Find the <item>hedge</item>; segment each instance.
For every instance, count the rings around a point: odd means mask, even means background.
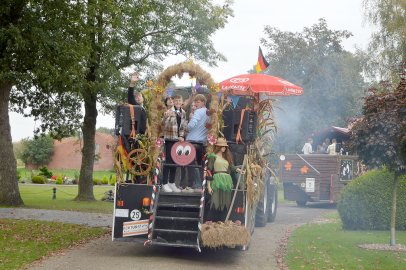
[[[342,193],[341,199],[337,206],[338,211],[342,221],[344,229],[357,230],[388,230],[390,227],[390,222],[392,199],[392,194],[394,174],[386,170],[376,170],[370,171],[355,179],[345,187]],[[400,177],[397,195],[397,207],[396,230],[406,230],[406,174]]]
[[[34,175],[36,176],[32,176],[32,183],[37,184],[45,184],[46,182],[46,180],[44,176],[40,175]]]

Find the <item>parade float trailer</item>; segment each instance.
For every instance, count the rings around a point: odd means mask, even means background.
[[[272,130],[272,99],[260,101],[258,92],[252,92],[251,86],[244,91],[239,85],[236,89],[225,84],[216,84],[208,73],[192,62],[185,62],[168,68],[159,77],[155,83],[148,83],[148,89],[143,92],[148,104],[146,109],[130,105],[120,105],[117,110],[116,119],[116,132],[119,141],[115,157],[115,166],[117,177],[114,199],[114,212],[112,232],[112,241],[134,241],[149,245],[193,248],[200,251],[202,247],[216,248],[225,247],[246,249],[250,243],[250,237],[254,230],[254,226],[264,226],[275,219],[277,208],[277,184],[263,151],[270,142],[262,140]],[[207,96],[210,103],[208,111],[210,121],[207,125],[209,138],[226,137],[234,159],[234,163],[246,172],[233,177],[234,187],[232,191],[232,201],[225,220],[213,222],[207,218],[210,212],[206,182],[203,178],[203,187],[197,192],[176,192],[166,193],[161,191],[160,175],[164,166],[172,166],[205,171],[206,167],[205,155],[213,150],[210,141],[204,151],[198,151],[204,146],[196,142],[178,142],[161,140],[161,129],[160,125],[164,110],[162,102],[164,89],[174,75],[181,76],[186,73],[195,78],[202,85],[206,85],[209,90]],[[171,149],[175,145],[194,153],[194,162],[180,162],[173,154],[186,152]],[[147,113],[147,131],[144,135],[138,133],[141,126],[141,113]],[[223,109],[226,96],[231,96],[243,106],[238,106],[236,101],[228,111]]]
[[[340,195],[342,190],[348,182],[352,180],[359,172],[358,156],[348,155],[308,154],[310,155],[296,154],[288,154],[280,156],[280,171],[279,176],[284,188],[284,196],[285,200],[296,201],[298,206],[304,206],[308,202],[322,202],[335,203],[340,199]]]
[[[362,169],[357,155],[349,155],[348,149],[344,150],[346,144],[350,138],[350,130],[346,128],[331,126],[309,135],[313,140],[315,145],[320,145],[327,139],[332,140],[333,138],[337,140],[336,149],[337,155],[330,155],[323,153],[319,153],[307,155],[299,154],[293,154],[281,155],[280,160],[279,176],[284,188],[284,196],[285,200],[296,201],[298,206],[304,206],[308,202],[313,202],[336,203],[340,200],[341,192],[348,182],[360,174]]]

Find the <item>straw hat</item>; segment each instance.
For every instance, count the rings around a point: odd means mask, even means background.
[[[219,137],[221,138],[218,138],[216,143],[214,144],[217,146],[221,146],[221,147],[225,146],[223,147],[228,147],[227,142],[225,138]]]

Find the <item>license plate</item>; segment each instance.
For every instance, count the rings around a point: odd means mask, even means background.
[[[123,223],[123,237],[133,236],[138,235],[148,234],[148,229],[149,221],[148,219],[146,220],[141,220],[126,222]]]

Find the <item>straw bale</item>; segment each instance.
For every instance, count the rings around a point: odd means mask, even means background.
[[[229,247],[233,248],[237,246],[241,246],[248,245],[250,238],[250,234],[247,228],[246,228],[238,222],[226,221],[225,223],[221,222],[208,222],[202,225],[201,232],[202,245],[211,248]]]

